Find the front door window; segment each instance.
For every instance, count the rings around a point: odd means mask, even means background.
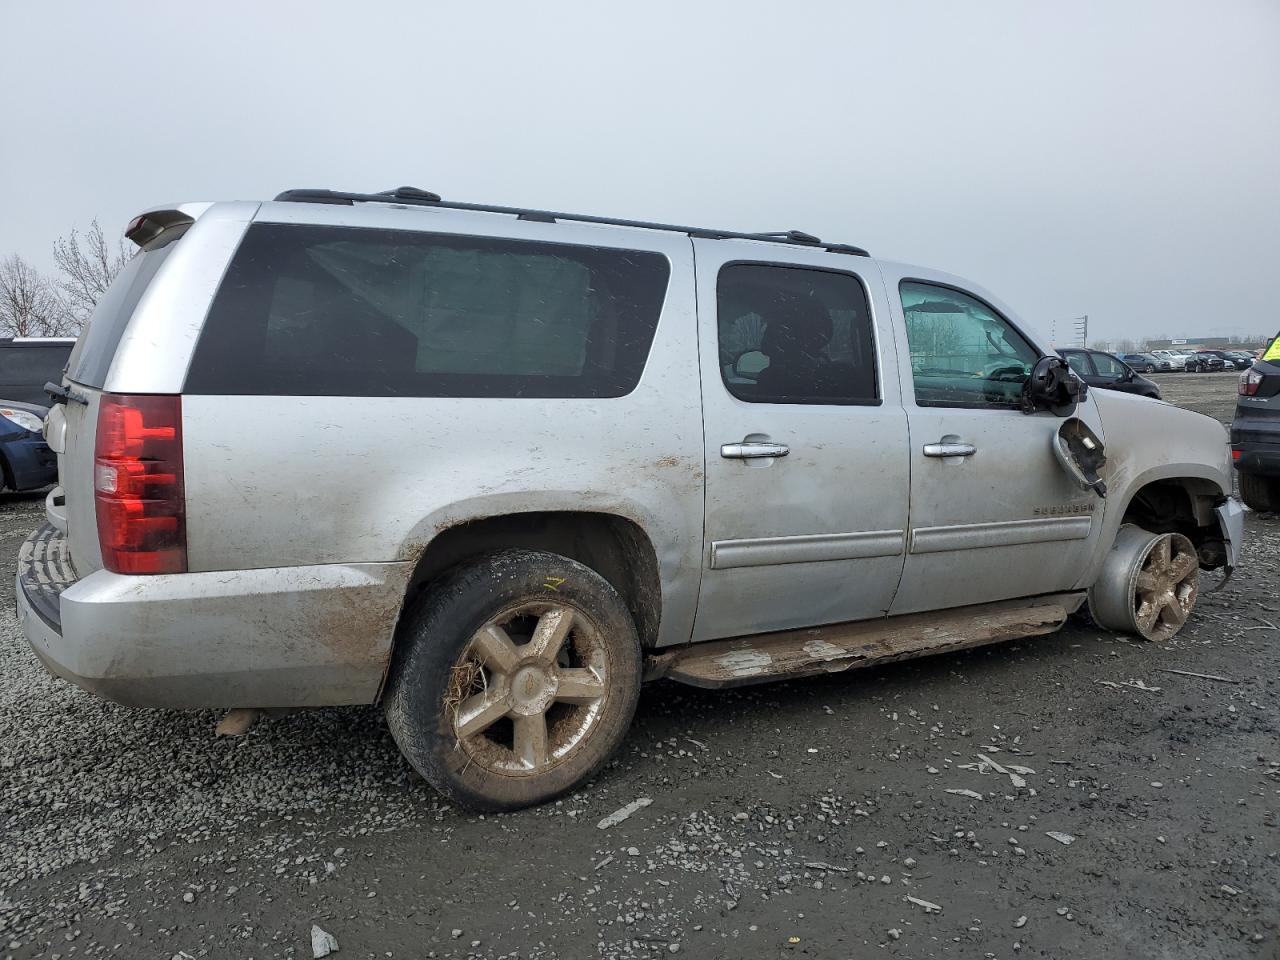
[[[987,408],[1017,408],[1023,384],[1038,356],[1035,350],[1010,323],[979,299],[948,287],[916,281],[902,281],[900,291],[906,326],[916,403],[920,406]]]

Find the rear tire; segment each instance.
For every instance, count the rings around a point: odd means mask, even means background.
[[[592,569],[557,554],[528,550],[509,550],[462,564],[435,583],[406,616],[397,639],[397,656],[384,703],[389,729],[405,757],[438,791],[460,804],[481,811],[508,811],[544,802],[582,784],[600,769],[624,738],[637,706],[642,670],[640,641],[630,613],[612,585]]]
[[[1256,512],[1268,512],[1280,510],[1280,479],[1245,473],[1240,473],[1238,477],[1241,495],[1246,505]]]

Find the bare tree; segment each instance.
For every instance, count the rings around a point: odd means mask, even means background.
[[[87,232],[82,234],[73,228],[69,236],[59,238],[54,245],[54,260],[60,274],[57,284],[65,303],[67,312],[81,325],[87,321],[98,301],[130,258],[123,241],[109,242],[95,218]]]
[[[15,337],[64,335],[74,333],[79,325],[67,311],[53,282],[42,274],[15,253],[0,261],[0,335]]]

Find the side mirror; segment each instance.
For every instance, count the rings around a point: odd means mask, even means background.
[[[1099,473],[1107,461],[1101,439],[1085,424],[1077,418],[1073,417],[1064,421],[1053,438],[1053,451],[1062,467],[1082,489],[1092,490],[1101,498],[1106,498],[1106,486]]]
[[[1032,414],[1045,408],[1060,417],[1070,416],[1087,394],[1087,388],[1084,382],[1073,373],[1065,360],[1057,356],[1042,356],[1034,365],[1023,385],[1020,408],[1024,414]]]

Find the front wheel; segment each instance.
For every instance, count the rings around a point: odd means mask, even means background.
[[[623,739],[636,709],[641,679],[641,647],[631,615],[615,589],[595,571],[562,555],[528,550],[509,550],[460,565],[431,587],[402,624],[384,708],[390,730],[406,759],[442,794],[474,810],[511,810],[544,802],[581,784],[603,765]]]
[[[1241,473],[1238,476],[1241,496],[1247,506],[1257,512],[1280,511],[1280,478],[1270,478],[1253,474]]]
[[[1199,558],[1194,546],[1186,536],[1176,533],[1154,534],[1135,525],[1122,527],[1088,596],[1090,614],[1097,625],[1116,631],[1136,634],[1151,641],[1166,641],[1179,632],[1194,609],[1198,594]]]

